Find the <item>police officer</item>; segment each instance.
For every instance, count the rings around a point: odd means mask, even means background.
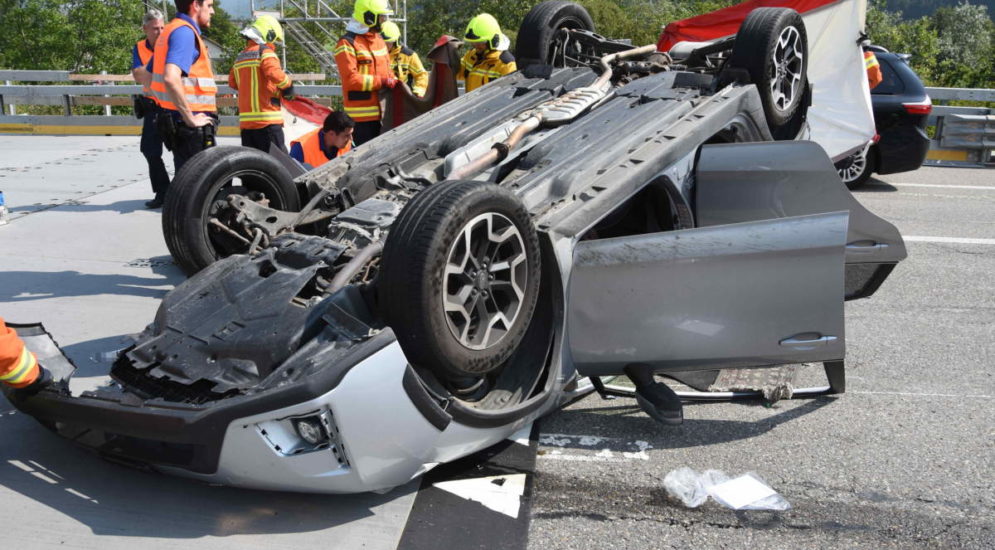
[[[491,14],[483,13],[471,19],[466,29],[464,39],[474,47],[463,56],[457,76],[457,80],[464,80],[467,93],[499,77],[517,71],[514,55],[508,51],[510,44],[509,38],[502,33],[498,22]]]
[[[380,135],[382,114],[379,99],[379,90],[396,86],[397,80],[390,67],[390,59],[386,44],[380,34],[381,26],[393,12],[387,0],[356,0],[352,19],[346,27],[346,34],[338,41],[334,53],[342,83],[344,111],[356,122],[354,133],[354,143],[358,146]]]
[[[262,15],[240,33],[248,39],[246,47],[237,57],[229,74],[228,85],[238,91],[239,120],[242,145],[255,148],[268,153],[272,143],[284,152],[287,152],[283,129],[284,121],[279,97],[293,98],[293,83],[283,70],[275,50],[275,43],[283,43],[284,35],[281,25],[272,15]]]
[[[156,42],[164,27],[164,17],[160,11],[153,9],[147,12],[143,19],[143,29],[145,37],[137,42],[133,48],[132,75],[136,82],[143,86],[142,94],[135,97],[136,115],[143,119],[140,149],[147,161],[149,167],[151,184],[154,195],[153,199],[145,203],[146,208],[158,208],[162,206],[165,191],[170,182],[162,157],[163,151],[162,141],[158,134],[155,124],[157,107],[150,88],[151,74],[146,68],[152,58]]]
[[[214,0],[174,0],[178,15],[165,26],[156,44],[153,57],[151,90],[156,101],[163,112],[157,117],[160,134],[167,146],[172,146],[175,169],[178,173],[186,161],[202,150],[215,144],[214,138],[217,119],[216,95],[217,88],[208,50],[200,35],[201,29],[209,27],[214,10],[213,6]]]
[[[387,21],[381,25],[381,34],[389,51],[391,62],[391,69],[398,80],[407,84],[411,90],[416,96],[421,97],[425,95],[429,81],[429,75],[416,52],[400,42],[401,33],[399,28],[393,21]]]

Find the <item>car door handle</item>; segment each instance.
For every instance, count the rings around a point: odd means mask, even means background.
[[[861,241],[857,241],[846,244],[846,251],[851,253],[866,254],[880,251],[888,247],[887,244],[869,240],[865,240]]]
[[[824,336],[820,334],[813,334],[809,333],[796,335],[780,341],[779,344],[784,347],[792,347],[802,349],[813,349],[817,347],[825,346],[836,341],[838,338],[835,336]]]

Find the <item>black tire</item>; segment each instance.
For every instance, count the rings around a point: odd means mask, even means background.
[[[553,65],[551,57],[557,31],[562,28],[580,29],[591,31],[595,30],[594,22],[585,8],[573,2],[555,0],[543,2],[533,7],[523,20],[516,39],[515,57],[519,71],[532,64],[542,64]]]
[[[808,84],[807,75],[808,52],[806,31],[802,18],[796,11],[785,8],[757,8],[749,13],[737,34],[728,63],[730,67],[744,69],[749,73],[751,80],[757,87],[762,102],[766,120],[772,135],[778,139],[793,139],[800,128],[799,121],[804,118],[807,110],[806,98]],[[800,74],[800,81],[792,85],[782,86],[782,90],[790,88],[789,99],[785,99],[771,90],[779,75],[775,58],[789,62],[781,64],[785,69],[783,74]],[[791,54],[795,49],[779,48],[779,41],[783,36],[801,49],[801,60]]]
[[[521,343],[534,313],[539,292],[541,259],[538,238],[527,210],[513,193],[495,184],[476,181],[456,181],[437,184],[418,194],[406,206],[393,226],[385,244],[378,284],[378,299],[385,321],[393,330],[409,362],[430,370],[442,379],[450,381],[482,376],[501,367]],[[486,282],[487,273],[493,281],[498,269],[483,269],[485,286],[478,288],[479,274],[445,276],[446,267],[462,251],[467,269],[482,256],[500,260],[510,251],[527,271],[508,269],[507,277],[516,277],[523,292],[512,315],[501,336],[492,342],[485,341],[489,331],[481,335],[467,314],[464,330],[459,328],[459,313],[447,312],[444,304],[448,292],[455,289],[472,287],[473,296],[483,296],[484,306],[507,307],[508,282]],[[475,247],[480,233],[468,230],[476,227],[481,217],[492,216],[512,238],[494,248],[494,253],[472,253],[457,242],[466,231]],[[474,342],[462,342],[458,329],[466,340],[481,338],[486,346],[473,349]],[[477,311],[478,298],[468,309],[463,298],[464,310]],[[495,244],[487,239],[486,246]]]
[[[857,152],[838,162],[835,166],[841,179],[848,189],[853,190],[862,187],[869,179],[876,169],[876,151],[872,148],[868,148]]]
[[[273,157],[253,148],[220,146],[204,150],[188,161],[170,184],[163,209],[162,224],[166,244],[175,261],[188,275],[192,275],[220,258],[243,251],[237,248],[245,244],[208,227],[215,201],[231,193],[263,192],[271,208],[287,211],[300,210],[300,198],[289,171]],[[241,187],[231,186],[235,177],[240,179]]]

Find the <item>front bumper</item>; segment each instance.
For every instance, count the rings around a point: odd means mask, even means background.
[[[349,358],[297,384],[257,394],[236,397],[201,405],[187,405],[159,400],[143,400],[112,385],[73,397],[67,387],[75,368],[40,325],[14,327],[58,382],[54,386],[30,397],[4,391],[15,406],[59,434],[116,462],[217,483],[250,488],[327,493],[352,493],[379,490],[403,484],[436,465],[488,447],[511,434],[536,414],[507,424],[472,428],[432,411],[433,404],[418,396],[418,386],[410,384],[410,367],[389,330],[354,348]],[[302,418],[317,418],[324,423],[326,439],[315,446],[304,440],[293,427]]]

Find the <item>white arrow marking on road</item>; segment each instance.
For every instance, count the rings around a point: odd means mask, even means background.
[[[435,487],[465,499],[477,502],[492,510],[517,519],[521,504],[521,498],[524,494],[526,478],[526,474],[512,474],[514,475],[496,476],[449,481],[434,483]]]

